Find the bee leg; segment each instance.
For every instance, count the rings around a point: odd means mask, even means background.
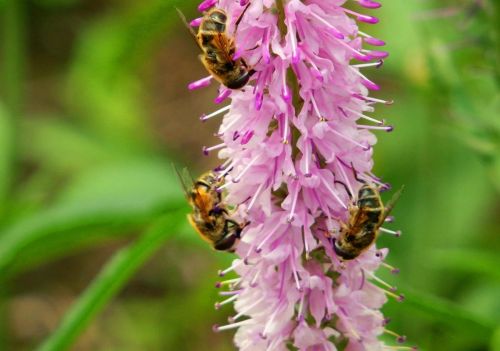
[[[236,32],[239,25],[245,13],[251,4],[251,0],[246,6],[242,13],[241,13],[239,17],[235,23],[235,27],[233,33],[233,37]]]

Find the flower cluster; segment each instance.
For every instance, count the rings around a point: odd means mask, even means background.
[[[346,7],[346,0],[204,0],[199,7],[200,12],[215,6],[227,12],[229,20],[227,33],[233,33],[238,18],[243,15],[235,33],[236,49],[235,57],[242,57],[255,71],[250,83],[238,91],[220,86],[216,104],[231,99],[230,104],[213,113],[202,116],[202,121],[223,114],[223,121],[218,133],[222,143],[204,149],[207,153],[218,149],[219,157],[226,160],[216,171],[226,180],[222,188],[226,202],[237,207],[234,216],[246,224],[236,250],[238,257],[228,269],[220,272],[221,277],[234,270],[240,277],[218,283],[219,288],[226,286],[230,289],[220,293],[228,298],[215,306],[233,302],[237,313],[229,318],[229,324],[215,327],[217,331],[236,328],[235,343],[240,350],[337,350],[346,345],[346,350],[371,350],[406,349],[402,346],[388,346],[379,339],[382,333],[392,333],[385,328],[387,321],[379,310],[390,295],[402,299],[374,273],[381,266],[394,269],[384,262],[388,249],[377,250],[374,244],[354,260],[342,261],[333,250],[333,239],[349,216],[349,207],[362,184],[359,180],[382,187],[387,185],[371,173],[373,145],[377,142],[373,130],[391,131],[392,127],[368,115],[377,103],[390,103],[370,96],[368,91],[380,89],[360,71],[366,68],[380,66],[389,53],[375,49],[385,43],[359,30],[357,22],[375,24],[379,19],[349,9],[359,7],[376,10],[381,4],[370,0],[349,1],[353,6]],[[193,89],[209,84],[211,76],[189,85]],[[191,23],[199,25],[199,18]]]

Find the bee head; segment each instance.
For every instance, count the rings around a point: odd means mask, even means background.
[[[358,255],[353,250],[349,251],[344,247],[343,246],[341,241],[337,240],[334,239],[333,243],[333,247],[335,252],[338,256],[344,260],[351,260],[357,257]]]

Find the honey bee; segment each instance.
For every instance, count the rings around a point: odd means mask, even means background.
[[[236,221],[229,217],[228,211],[222,200],[222,194],[216,189],[224,183],[224,179],[218,179],[217,175],[211,171],[205,173],[193,182],[186,169],[182,174],[176,170],[184,189],[188,201],[192,208],[192,212],[187,215],[189,222],[199,235],[204,240],[211,244],[214,249],[222,251],[233,251],[237,240],[240,236],[243,227]],[[188,189],[187,184],[193,184]]]
[[[250,4],[249,2],[236,22],[233,35],[228,34],[226,28],[228,17],[225,11],[219,8],[213,8],[206,12],[203,17],[197,33],[191,28],[182,12],[178,8],[177,10],[181,18],[191,33],[202,52],[199,57],[204,66],[211,75],[220,83],[231,89],[239,89],[246,85],[255,71],[249,67],[243,58],[234,59],[234,55],[236,50],[234,35],[243,16]]]
[[[349,219],[348,223],[341,223],[340,235],[334,242],[334,250],[338,256],[345,260],[351,260],[357,257],[374,243],[378,235],[380,228],[398,200],[404,188],[403,186],[395,193],[385,207],[380,196],[379,188],[368,184],[356,177],[357,180],[364,183],[358,192],[357,199],[354,205],[349,206]]]

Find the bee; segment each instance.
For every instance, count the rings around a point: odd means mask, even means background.
[[[345,260],[351,260],[357,257],[375,242],[380,228],[398,200],[404,188],[403,186],[395,193],[385,207],[381,199],[379,188],[368,184],[364,181],[357,178],[357,180],[364,183],[358,192],[357,199],[354,205],[349,206],[349,218],[348,223],[341,223],[340,235],[334,242],[334,250],[338,256]],[[347,192],[351,195],[346,186]],[[343,184],[337,180],[336,182]]]
[[[189,222],[199,235],[204,240],[211,244],[214,249],[222,251],[233,251],[237,240],[240,236],[243,227],[229,216],[227,207],[223,204],[222,194],[216,189],[224,183],[224,179],[218,179],[217,175],[211,171],[205,173],[195,180],[192,179],[185,168],[182,175],[175,169],[180,179],[189,203],[192,208],[192,212],[187,215]],[[187,184],[192,184],[188,189]]]
[[[202,19],[197,33],[191,28],[182,12],[178,8],[177,10],[181,18],[191,33],[202,52],[199,56],[202,63],[209,73],[220,83],[231,89],[239,89],[246,85],[255,71],[249,67],[243,58],[233,58],[236,50],[234,35],[243,16],[250,4],[250,2],[245,8],[235,24],[235,29],[233,35],[229,35],[226,28],[228,17],[225,11],[219,8],[213,8],[205,13]]]

